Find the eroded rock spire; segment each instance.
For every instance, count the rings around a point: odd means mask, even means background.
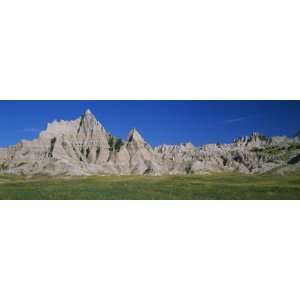
[[[135,142],[144,144],[146,143],[142,136],[141,135],[136,128],[134,128],[129,132],[128,137],[128,141],[131,142]]]

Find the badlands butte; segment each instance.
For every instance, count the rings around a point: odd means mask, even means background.
[[[112,135],[97,120],[89,109],[79,118],[72,121],[58,121],[48,124],[47,129],[39,134],[37,139],[30,141],[23,140],[14,146],[6,148],[0,148],[0,173],[5,174],[28,175],[47,175],[51,176],[64,175],[78,176],[85,175],[107,174],[124,175],[132,174],[143,175],[206,174],[220,172],[238,172],[246,174],[262,174],[266,173],[279,174],[298,173],[300,169],[300,133],[292,138],[285,136],[268,137],[254,132],[249,136],[238,138],[229,144],[210,144],[196,147],[190,143],[186,143],[178,145],[163,145],[152,148],[135,128],[130,131],[127,140],[123,140]]]

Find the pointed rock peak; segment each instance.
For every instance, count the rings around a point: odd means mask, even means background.
[[[89,108],[82,115],[80,119],[79,128],[78,126],[77,134],[81,134],[82,132],[86,137],[87,133],[88,135],[92,135],[94,131],[101,131],[104,133],[106,132],[104,128],[100,122],[99,122]]]
[[[252,132],[250,136],[253,137],[257,137],[262,138],[260,137],[265,137],[262,133],[256,132]]]
[[[246,136],[238,138],[234,140],[234,144],[237,146],[257,146],[255,147],[267,145],[271,143],[272,142],[272,138],[269,137],[257,132],[253,132],[250,136]]]
[[[146,143],[142,136],[141,135],[137,130],[136,128],[133,128],[129,133],[128,137],[128,141],[131,142]]]
[[[96,118],[93,114],[90,109],[87,109],[82,116],[84,118],[89,118],[96,119]]]
[[[257,132],[253,132],[250,137],[250,139],[255,140],[265,141],[269,141],[270,139],[269,137],[261,133]]]
[[[97,125],[95,124],[99,123],[94,115],[91,111],[90,109],[87,109],[81,117],[80,127],[81,126],[84,124],[89,125],[87,126]]]

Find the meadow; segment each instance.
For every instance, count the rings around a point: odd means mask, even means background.
[[[101,176],[79,177],[34,177],[30,178],[18,176],[8,176],[0,175],[0,199],[94,199],[152,199],[156,200],[163,199],[300,199],[300,175],[294,175],[287,176],[259,175],[222,174],[214,174],[216,175],[163,176]]]

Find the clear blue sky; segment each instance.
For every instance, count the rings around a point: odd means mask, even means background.
[[[165,143],[172,144],[190,141],[196,145],[219,142],[224,143],[230,142],[236,137],[246,135],[254,131],[258,131],[267,135],[294,135],[300,128],[300,101],[0,101],[0,147],[11,145],[22,139],[32,139],[38,136],[38,132],[45,129],[47,123],[57,119],[71,120],[80,116],[89,107],[97,118],[109,132],[118,137],[126,138],[131,128],[136,127],[147,141],[154,146]]]

